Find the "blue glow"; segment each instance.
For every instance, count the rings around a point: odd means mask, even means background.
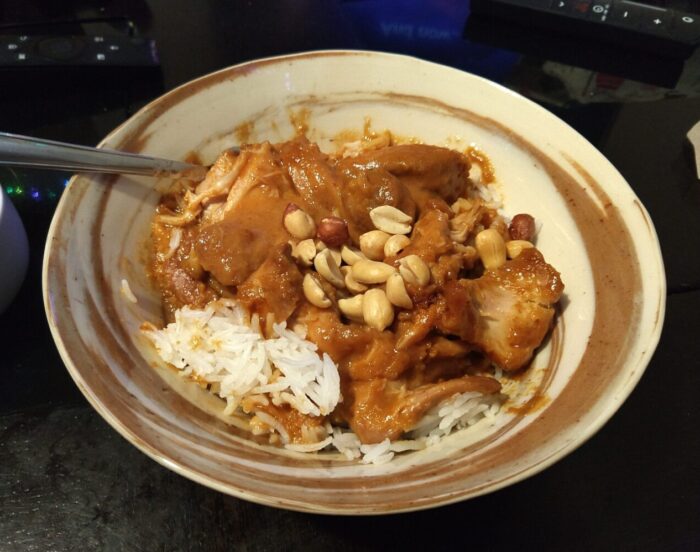
[[[70,178],[66,178],[63,183],[64,189],[69,184]]]
[[[33,200],[39,200],[41,199],[41,195],[39,191],[35,188],[32,188],[30,194]]]

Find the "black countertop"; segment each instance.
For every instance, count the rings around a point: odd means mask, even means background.
[[[700,118],[700,61],[696,51],[671,89],[658,87],[652,55],[623,54],[647,67],[646,84],[628,80],[624,68],[617,74],[596,71],[596,58],[577,55],[578,68],[559,46],[544,56],[525,41],[499,42],[499,26],[462,38],[469,2],[388,0],[251,2],[150,0],[105,3],[107,13],[125,12],[141,34],[155,39],[160,56],[160,71],[17,71],[0,73],[0,130],[93,145],[146,102],[166,90],[209,71],[254,58],[313,49],[364,48],[412,54],[483,75],[529,96],[576,128],[611,160],[647,207],[656,226],[666,265],[668,296],[665,326],[659,347],[638,387],[608,424],[582,447],[539,475],[493,494],[431,511],[377,518],[335,518],[288,512],[248,503],[204,488],[161,467],[125,441],[86,403],[62,364],[47,328],[41,295],[41,263],[46,231],[67,176],[56,173],[0,168],[0,181],[24,220],[30,242],[30,268],[18,297],[0,319],[3,352],[0,393],[0,550],[366,550],[405,547],[567,550],[700,550],[700,350],[700,187],[685,134]],[[49,3],[38,1],[5,5],[1,25],[50,12]],[[68,1],[74,13],[105,14],[96,5]],[[114,17],[106,32],[121,32],[122,19]],[[14,31],[0,25],[0,35]]]

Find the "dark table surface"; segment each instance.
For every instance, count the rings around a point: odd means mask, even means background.
[[[611,421],[581,448],[537,476],[487,496],[430,511],[379,518],[324,517],[272,509],[222,495],[172,473],[146,457],[119,436],[84,400],[61,363],[45,322],[41,296],[41,262],[47,227],[67,177],[58,173],[0,168],[0,181],[20,213],[29,235],[31,255],[27,277],[17,299],[0,318],[2,346],[0,401],[0,550],[359,550],[412,548],[512,550],[700,550],[700,261],[700,187],[685,134],[700,117],[700,59],[695,53],[671,85],[655,67],[672,67],[675,62],[613,49],[606,59],[630,62],[613,74],[583,39],[567,50],[559,41],[548,51],[541,46],[556,33],[546,32],[533,44],[486,22],[478,35],[462,35],[469,12],[469,1],[317,1],[255,2],[212,0],[201,1],[45,2],[35,0],[0,4],[0,32],[15,32],[4,25],[78,13],[84,17],[112,17],[105,32],[123,32],[121,15],[125,12],[137,31],[157,41],[161,71],[131,73],[127,70],[79,71],[71,69],[0,73],[0,130],[92,145],[151,98],[187,80],[219,68],[255,58],[312,49],[355,48],[402,52],[437,61],[491,78],[534,99],[576,128],[611,160],[645,204],[655,222],[664,255],[668,285],[666,320],[660,344],[641,382]],[[105,22],[80,25],[79,32],[104,32]]]

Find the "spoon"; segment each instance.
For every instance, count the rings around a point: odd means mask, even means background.
[[[177,161],[128,153],[112,150],[82,146],[60,142],[0,132],[0,165],[61,170],[73,172],[111,173],[143,175],[176,178],[185,178],[196,181],[202,180],[208,171],[208,167]]]

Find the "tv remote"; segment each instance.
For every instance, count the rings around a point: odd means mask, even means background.
[[[0,35],[0,68],[80,66],[155,67],[159,65],[158,54],[153,40],[123,35],[54,35],[40,36],[24,34],[25,35]]]
[[[688,57],[700,42],[700,15],[664,8],[630,0],[471,0],[471,13],[505,19],[525,25],[533,26],[561,34],[581,36],[587,40],[598,40],[675,57]]]

